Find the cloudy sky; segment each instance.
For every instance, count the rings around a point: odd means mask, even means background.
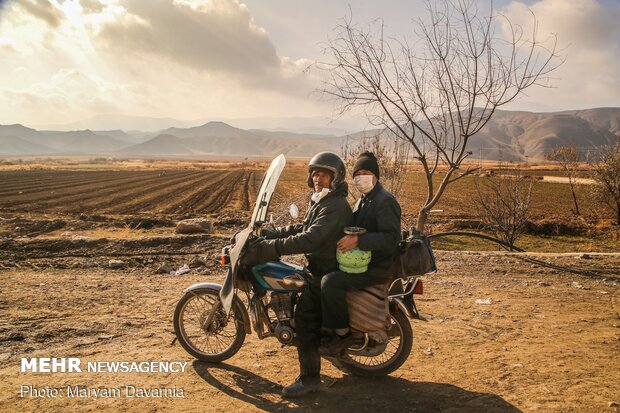
[[[305,70],[312,61],[323,58],[321,44],[327,40],[338,20],[351,10],[355,22],[363,23],[382,17],[390,34],[399,37],[410,35],[412,19],[423,16],[422,0],[361,0],[337,1],[239,0],[0,0],[0,124],[20,123],[34,126],[67,124],[102,114],[113,114],[195,120],[266,117],[331,117],[333,105],[313,92],[320,84],[317,74]],[[547,111],[620,105],[620,0],[495,0],[495,8],[515,22],[527,24],[531,9],[538,17],[540,34],[557,33],[561,46],[568,47],[566,63],[554,74],[553,88],[532,90],[509,108],[522,110]]]

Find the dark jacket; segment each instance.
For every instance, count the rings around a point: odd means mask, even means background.
[[[348,194],[348,185],[344,183],[323,198],[319,202],[310,204],[306,213],[302,224],[293,225],[271,231],[267,238],[273,239],[267,242],[274,244],[276,250],[279,255],[305,254],[308,261],[308,268],[313,275],[318,277],[338,269],[338,263],[336,259],[336,243],[344,234],[343,229],[352,223],[352,212],[346,198]]]
[[[371,261],[368,267],[388,271],[392,264],[401,238],[401,208],[393,195],[378,182],[375,186],[366,196],[359,199],[355,206],[353,214],[354,218],[354,225],[365,228],[367,232],[359,236],[358,247],[365,251],[372,251]]]

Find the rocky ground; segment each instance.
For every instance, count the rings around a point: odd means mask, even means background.
[[[519,411],[564,412],[611,412],[620,410],[620,323],[618,306],[620,255],[576,254],[549,255],[490,253],[437,252],[440,272],[424,278],[425,292],[416,301],[426,321],[412,320],[415,337],[414,348],[407,362],[391,376],[375,380],[351,377],[324,361],[322,391],[305,399],[290,401],[280,398],[281,387],[293,381],[298,372],[295,349],[282,347],[273,339],[262,340],[250,335],[239,353],[225,363],[214,365],[194,361],[174,340],[171,322],[174,307],[184,288],[198,281],[223,282],[223,269],[213,258],[228,239],[223,235],[161,236],[146,241],[119,239],[2,239],[0,266],[0,411],[120,411],[277,411],[291,409],[318,411],[515,412]],[[85,361],[189,361],[186,373],[20,373],[21,357],[78,357]],[[18,395],[24,384],[40,388],[65,386],[175,388],[183,390],[183,397],[38,398]],[[189,272],[170,275],[187,264]]]

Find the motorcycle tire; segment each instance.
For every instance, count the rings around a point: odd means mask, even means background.
[[[234,304],[230,313],[226,316],[220,303],[216,314],[209,326],[203,325],[212,309],[214,304],[219,303],[219,291],[208,288],[204,288],[186,292],[179,301],[175,309],[173,320],[174,331],[179,342],[189,354],[202,361],[214,363],[221,362],[235,355],[244,343],[246,334],[243,324],[241,310]]]
[[[397,333],[399,340],[397,347],[391,355],[386,356],[383,354],[395,345],[390,342],[382,354],[376,357],[370,357],[356,356],[351,353],[347,353],[339,358],[346,370],[354,375],[366,377],[379,377],[388,375],[402,366],[410,354],[413,343],[413,331],[408,318],[402,311],[397,309],[389,312],[393,323],[393,328]],[[382,355],[388,359],[379,362],[377,361]],[[390,337],[390,341],[395,337]]]

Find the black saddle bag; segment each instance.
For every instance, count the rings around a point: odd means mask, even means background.
[[[434,273],[437,270],[435,257],[429,239],[423,234],[415,229],[410,232],[405,232],[403,238],[399,244],[399,251],[395,257],[391,272],[394,278],[404,278],[410,276],[422,275]]]

